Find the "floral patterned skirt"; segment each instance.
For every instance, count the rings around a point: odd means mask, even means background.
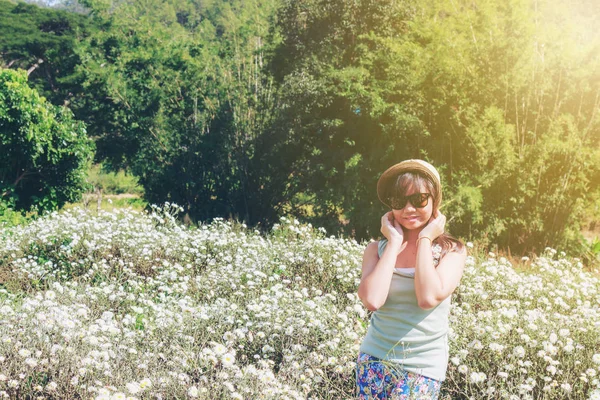
[[[419,374],[408,372],[390,362],[383,361],[377,358],[361,352],[358,357],[356,371],[357,393],[357,399],[363,400],[380,399],[407,400],[437,400],[440,392],[441,382],[437,380],[425,377]]]

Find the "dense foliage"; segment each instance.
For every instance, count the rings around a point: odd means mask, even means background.
[[[405,158],[425,158],[441,169],[450,231],[458,236],[481,239],[521,254],[551,245],[584,253],[581,223],[600,219],[600,71],[600,39],[595,33],[600,25],[600,9],[589,0],[558,0],[464,1],[430,0],[421,2],[382,0],[216,1],[203,2],[162,0],[121,2],[86,0],[89,16],[61,13],[52,18],[49,10],[24,13],[33,5],[5,5],[0,17],[12,22],[0,29],[24,32],[24,38],[13,37],[2,51],[5,64],[19,54],[21,67],[47,57],[31,74],[45,72],[54,103],[68,102],[97,144],[97,161],[135,173],[149,202],[177,201],[194,220],[210,220],[213,216],[235,217],[251,225],[269,227],[288,211],[336,232],[344,232],[358,238],[378,236],[380,215],[385,211],[375,196],[376,179],[385,168]],[[43,52],[18,43],[40,43]],[[24,26],[37,28],[26,34]]]
[[[585,206],[592,201],[592,192],[600,189],[600,119],[598,115],[600,84],[600,41],[589,28],[600,22],[600,11],[582,2],[541,1],[483,2],[434,0],[423,2],[386,1],[307,0],[286,2],[278,15],[283,39],[274,62],[288,102],[287,127],[307,140],[305,193],[313,193],[322,224],[327,224],[340,211],[350,220],[346,228],[354,230],[359,238],[378,234],[380,209],[373,191],[379,174],[387,167],[406,158],[426,158],[442,168],[447,200],[452,202],[444,209],[452,219],[452,231],[462,236],[483,237],[519,252],[544,248],[547,244],[576,245]]]
[[[69,105],[76,115],[76,119],[83,119],[79,112],[85,115],[88,111],[79,109],[78,101],[83,91],[81,81],[76,72],[76,68],[81,61],[74,51],[74,47],[79,39],[94,29],[90,19],[86,16],[49,8],[43,8],[23,2],[15,2],[0,0],[0,65],[8,68],[29,70],[29,85],[34,88],[49,101],[56,105]]]
[[[144,214],[121,209],[96,215],[79,208],[55,213],[24,226],[0,231],[0,398],[33,398],[37,397],[102,399],[183,398],[218,399],[349,399],[354,393],[354,369],[360,343],[366,332],[369,316],[356,295],[363,243],[335,237],[292,219],[282,219],[265,235],[240,224],[217,220],[190,230],[176,223],[177,205],[166,205]],[[548,248],[543,255],[524,262],[520,273],[505,259],[471,249],[463,279],[452,300],[449,337],[450,361],[441,399],[556,399],[597,400],[600,396],[598,376],[600,372],[600,284],[597,271],[585,270],[579,261]]]
[[[49,103],[34,90],[28,86],[26,72],[0,69],[0,155],[0,213],[7,207],[21,211],[35,210],[39,211],[52,210],[63,206],[66,202],[78,200],[85,185],[85,174],[93,153],[93,142],[87,137],[84,125],[80,122],[73,119],[71,111],[65,107],[56,107]]]
[[[269,24],[275,2],[249,1],[219,2],[203,4],[155,1],[155,2],[120,4],[116,10],[104,10],[101,3],[89,2],[96,23],[103,28],[84,41],[78,51],[83,60],[80,70],[86,77],[85,85],[92,112],[89,117],[90,131],[98,138],[98,155],[116,168],[127,167],[137,175],[149,201],[158,202],[168,200],[182,204],[193,219],[207,220],[217,215],[238,217],[253,225],[274,223],[294,191],[286,190],[286,181],[291,169],[286,154],[277,151],[286,145],[278,137],[280,133],[268,129],[275,105],[275,91],[271,79],[264,71],[265,55],[270,47]]]

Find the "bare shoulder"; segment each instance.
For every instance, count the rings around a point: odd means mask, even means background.
[[[449,253],[455,253],[466,257],[467,255],[467,250],[465,245],[460,246],[462,247],[456,246],[455,246],[451,249]]]
[[[365,249],[364,253],[363,254],[363,258],[364,260],[373,258],[375,255],[378,259],[378,248],[379,242],[377,241],[373,241],[375,242],[370,242]]]
[[[450,264],[454,266],[458,267],[462,270],[466,262],[467,254],[466,246],[463,245],[462,247],[455,246],[451,249],[444,255],[440,261],[440,265],[443,264],[447,265]]]

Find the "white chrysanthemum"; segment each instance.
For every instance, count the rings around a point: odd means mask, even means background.
[[[589,400],[600,400],[600,389],[595,389],[590,395],[590,396]]]
[[[600,354],[594,354],[592,357],[592,361],[596,364],[600,364]]]
[[[18,353],[21,357],[26,358],[30,356],[31,355],[31,351],[26,349],[20,349],[18,352]]]
[[[188,395],[193,398],[194,398],[198,397],[199,393],[198,389],[195,386],[191,386],[188,390]]]
[[[224,345],[217,343],[213,346],[213,351],[218,355],[223,355],[227,350],[227,349]]]
[[[504,347],[503,345],[494,342],[489,345],[490,350],[491,350],[497,353],[501,353],[503,351]]]
[[[127,390],[132,394],[138,394],[141,390],[140,385],[136,382],[130,382],[126,384],[126,386]]]
[[[570,353],[573,352],[574,348],[575,347],[571,344],[568,344],[564,346],[563,349],[566,353]]]
[[[564,329],[564,328],[559,330],[559,335],[563,337],[567,337],[571,334],[570,333],[569,329]]]
[[[31,368],[35,368],[38,364],[37,360],[33,358],[28,358],[25,360],[25,364],[26,364]]]
[[[520,346],[516,346],[513,350],[513,354],[517,357],[519,358],[523,358],[524,357],[526,353],[524,347]]]
[[[235,362],[235,356],[231,353],[226,353],[222,355],[221,360],[223,365],[227,367],[232,366]]]
[[[139,385],[141,389],[144,389],[152,387],[152,382],[149,378],[145,378],[140,381]]]
[[[483,382],[486,378],[486,374],[482,372],[472,372],[469,377],[470,382],[475,384]]]

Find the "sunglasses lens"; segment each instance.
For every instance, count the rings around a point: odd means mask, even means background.
[[[400,210],[400,209],[404,208],[404,207],[406,203],[406,198],[404,197],[400,198],[391,198],[389,202],[392,209]]]
[[[409,200],[412,206],[416,208],[421,208],[426,207],[428,203],[429,193],[416,193],[409,196],[405,196],[393,197],[389,199],[389,203],[392,209],[398,210],[403,209],[406,205]]]
[[[417,193],[410,196],[409,195],[409,199],[411,203],[414,207],[419,208],[425,207],[428,203],[428,194],[424,193]]]

